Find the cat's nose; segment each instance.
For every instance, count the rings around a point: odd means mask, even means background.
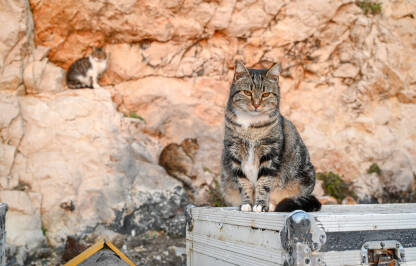
[[[253,107],[255,107],[257,109],[260,105],[260,101],[257,102],[255,101],[252,102]]]

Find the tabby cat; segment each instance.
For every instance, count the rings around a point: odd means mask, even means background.
[[[183,183],[188,188],[192,189],[192,179],[195,179],[196,177],[192,175],[192,170],[194,162],[194,159],[199,149],[199,145],[197,139],[191,138],[185,138],[181,144],[171,143],[166,146],[162,151],[159,158],[159,165],[165,168],[168,174],[174,177]]]
[[[282,211],[287,212],[299,209],[307,211],[318,211],[321,206],[320,202],[311,194],[315,184],[315,173],[307,149],[294,125],[279,113],[280,97],[279,77],[281,69],[280,65],[276,64],[269,69],[247,69],[242,62],[237,61],[233,80],[230,90],[228,102],[226,108],[224,146],[222,157],[221,187],[228,204],[241,206],[242,211],[264,212],[269,211]]]
[[[68,70],[67,74],[66,79],[67,84],[70,89],[87,88],[92,88],[96,89],[101,88],[98,82],[99,76],[106,70],[107,62],[107,56],[105,52],[100,48],[94,48],[94,49],[89,57],[80,58],[73,63]]]

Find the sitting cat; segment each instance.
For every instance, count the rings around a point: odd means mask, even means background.
[[[180,181],[189,188],[192,188],[192,179],[196,179],[191,173],[192,168],[195,157],[199,148],[198,144],[197,139],[189,138],[185,138],[180,145],[173,143],[168,144],[162,151],[159,158],[159,164],[165,168],[168,174],[174,177]]]
[[[80,58],[73,63],[68,70],[66,77],[67,84],[70,89],[85,88],[92,88],[96,89],[101,88],[98,82],[99,76],[106,70],[107,62],[107,56],[105,52],[100,48],[94,48],[94,49],[89,57]]]
[[[241,205],[241,210],[258,212],[273,211],[283,211],[287,212],[299,209],[307,211],[318,211],[321,206],[320,202],[311,194],[315,184],[315,175],[314,168],[310,160],[308,151],[294,125],[280,114],[279,106],[280,102],[280,88],[278,82],[281,69],[279,63],[268,69],[248,69],[240,62],[236,62],[235,72],[226,108],[224,146],[222,158],[221,186],[226,202],[233,205]]]

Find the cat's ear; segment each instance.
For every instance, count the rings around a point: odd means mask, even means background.
[[[281,72],[282,67],[280,63],[276,63],[268,70],[266,74],[266,78],[273,80],[277,82],[279,81],[279,76]]]
[[[232,80],[236,81],[242,78],[243,77],[249,76],[249,73],[247,69],[241,61],[237,60],[235,64],[235,68],[234,79]]]

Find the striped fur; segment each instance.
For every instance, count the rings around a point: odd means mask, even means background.
[[[316,204],[311,196],[315,183],[315,175],[314,168],[310,161],[309,154],[301,138],[293,124],[280,114],[280,89],[278,83],[280,65],[276,65],[268,70],[248,69],[241,63],[237,61],[235,73],[226,109],[225,122],[224,148],[222,156],[222,166],[221,183],[225,199],[231,205],[241,205],[242,211],[274,211],[278,205],[280,210],[284,210],[284,206],[295,206],[300,209],[310,203],[316,207],[307,210],[317,210]]]

